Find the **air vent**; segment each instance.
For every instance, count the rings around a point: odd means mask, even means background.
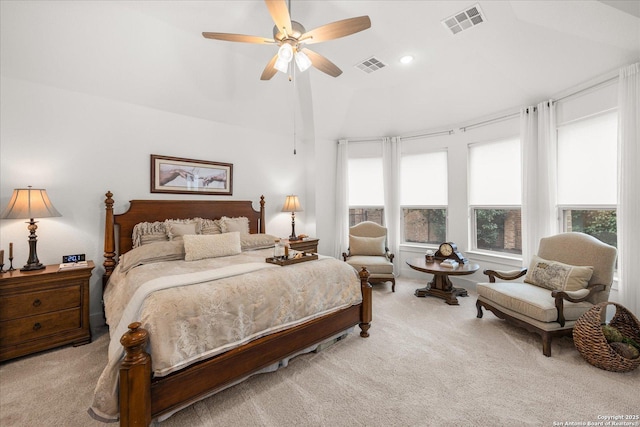
[[[446,28],[450,30],[452,34],[456,34],[462,31],[484,22],[485,18],[480,8],[479,3],[465,10],[460,12],[442,21]]]
[[[356,64],[355,67],[367,73],[371,73],[382,68],[386,66],[383,62],[374,57],[365,60],[360,63]]]

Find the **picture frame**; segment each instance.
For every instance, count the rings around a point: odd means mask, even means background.
[[[199,194],[206,195],[233,195],[233,164],[218,162],[157,155],[151,154],[151,193]]]

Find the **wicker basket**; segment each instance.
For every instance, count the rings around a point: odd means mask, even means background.
[[[635,359],[627,359],[618,354],[608,343],[602,331],[602,312],[610,303],[616,307],[616,312],[609,324],[619,330],[623,335],[640,343],[640,323],[636,317],[623,306],[612,302],[604,302],[596,305],[590,309],[577,320],[573,332],[575,346],[587,362],[601,369],[617,372],[627,372],[636,369],[640,364],[640,357]]]

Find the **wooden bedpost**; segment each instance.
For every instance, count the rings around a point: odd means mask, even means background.
[[[370,323],[372,319],[372,286],[369,284],[368,279],[370,275],[366,268],[364,265],[359,273],[359,277],[361,282],[361,288],[363,301],[361,307],[361,322],[359,326],[361,330],[360,335],[362,337],[369,337],[368,331],[370,327]]]
[[[115,267],[116,263],[114,259],[115,257],[115,246],[114,223],[113,205],[114,201],[112,198],[113,194],[107,190],[105,203],[106,209],[105,228],[104,239],[105,237],[104,248],[104,260],[103,265],[105,269],[105,272],[103,276],[103,291],[108,280]]]
[[[150,384],[151,374],[151,356],[145,351],[148,338],[148,332],[142,328],[140,322],[134,322],[128,326],[130,330],[124,334],[120,341],[125,350],[125,356],[120,367],[119,392],[120,426],[130,427],[135,426],[149,426],[151,422],[151,388]]]
[[[260,228],[259,233],[264,234],[266,229],[265,220],[265,210],[264,205],[265,207],[264,195],[261,195],[260,200]]]

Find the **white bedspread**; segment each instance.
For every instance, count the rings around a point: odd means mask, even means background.
[[[117,389],[119,364],[123,354],[119,339],[132,321],[140,321],[149,334],[148,352],[152,355],[154,376],[163,376],[193,363],[216,355],[268,334],[294,326],[323,315],[362,302],[360,283],[354,270],[347,264],[333,258],[321,256],[319,260],[281,267],[266,263],[264,259],[272,254],[272,250],[244,252],[238,255],[191,262],[179,261],[162,262],[139,266],[124,274],[115,268],[104,296],[106,317],[110,328],[111,340],[108,363],[97,384],[92,409],[95,415],[105,419],[116,419],[118,415]]]

